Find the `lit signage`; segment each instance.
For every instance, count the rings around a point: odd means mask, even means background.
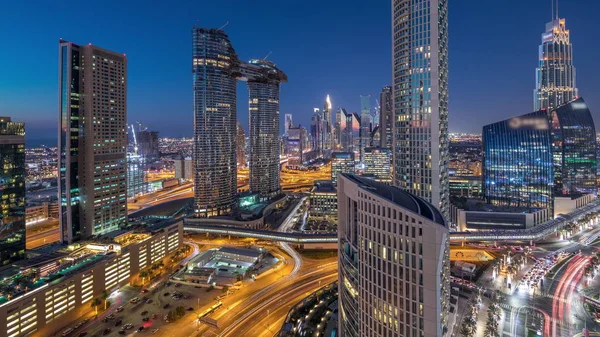
[[[538,130],[544,130],[548,129],[548,121],[544,118],[525,118],[517,117],[510,120],[508,124],[513,129],[518,129],[522,127],[532,127]]]

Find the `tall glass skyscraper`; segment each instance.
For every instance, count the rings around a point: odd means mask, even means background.
[[[551,122],[553,141],[554,171],[554,191],[556,196],[566,195],[589,194],[587,193],[597,194],[597,177],[596,134],[594,121],[586,103],[581,97],[557,108],[551,112]]]
[[[484,153],[483,164],[483,193],[487,203],[500,206],[523,209],[540,209],[544,208],[553,209],[553,198],[552,189],[554,174],[552,143],[552,137],[546,111],[542,110],[484,126],[482,132]]]
[[[546,23],[546,31],[542,34],[541,41],[539,48],[539,59],[538,66],[536,70],[536,87],[534,90],[534,110],[546,109],[548,111],[574,99],[578,97],[578,90],[576,87],[576,72],[573,63],[573,52],[569,32],[566,28],[565,19],[560,19],[557,17],[550,22]]]
[[[127,59],[125,55],[90,45],[77,45],[71,42],[59,40],[59,162],[58,190],[60,206],[59,217],[62,241],[68,243],[118,229],[127,222],[127,160],[126,156],[127,142]]]
[[[194,207],[196,217],[207,217],[228,214],[232,211],[237,193],[236,148],[236,125],[237,119],[236,108],[236,78],[239,74],[239,60],[227,35],[224,31],[216,29],[193,28],[192,33],[192,64],[194,99],[193,103],[194,115],[194,147],[193,154],[195,175],[194,179],[195,193]]]
[[[254,59],[241,66],[242,80],[247,81],[249,92],[249,137],[250,141],[249,178],[250,191],[258,193],[261,198],[270,198],[280,193],[280,153],[279,138],[280,116],[279,110],[280,82],[287,82],[287,76],[272,62],[260,59]]]
[[[25,132],[24,123],[12,122],[10,117],[0,117],[0,211],[0,267],[25,258],[26,233],[25,220],[25,178],[26,174],[25,167]]]
[[[380,126],[379,124],[380,132],[380,147],[385,148],[391,149],[393,142],[393,122],[394,122],[392,98],[392,86],[384,86],[380,94]]]
[[[393,92],[395,131],[394,135],[395,139],[393,154],[394,172],[394,185],[428,201],[441,210],[442,214],[447,215],[449,203],[449,186],[447,169],[448,161],[448,23],[447,0],[392,0],[392,12]]]
[[[361,103],[360,128],[360,161],[363,162],[364,160],[364,152],[365,148],[370,146],[371,130],[371,118],[370,95],[360,95]]]

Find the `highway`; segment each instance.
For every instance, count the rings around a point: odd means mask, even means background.
[[[337,259],[333,258],[321,263],[307,263],[300,273],[285,277],[257,291],[253,291],[232,303],[224,299],[223,309],[210,316],[216,320],[221,328],[216,332],[218,336],[255,336],[248,331],[258,323],[265,324],[261,327],[273,327],[273,336],[280,328],[280,324],[285,318],[289,309],[299,301],[321,287],[337,279]],[[202,335],[211,335],[209,327],[202,325],[199,330]],[[265,315],[268,317],[265,322]]]
[[[53,228],[50,228],[46,230],[32,234],[26,233],[26,249],[31,249],[47,244],[61,240],[60,239],[60,235],[58,226]]]

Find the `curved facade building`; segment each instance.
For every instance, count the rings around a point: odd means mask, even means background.
[[[553,162],[552,139],[546,111],[538,111],[484,126],[482,132],[484,152],[483,165],[483,193],[487,203],[500,206],[528,209],[548,208],[552,209]]]
[[[441,213],[430,203],[398,188],[353,175],[341,174],[338,181],[339,296],[339,337],[369,336],[373,337],[394,336],[442,336],[447,330],[446,322],[449,312],[449,230]]]
[[[249,175],[250,191],[259,193],[260,198],[271,198],[281,192],[280,181],[280,149],[279,144],[280,124],[279,99],[281,82],[287,82],[287,76],[272,62],[260,59],[253,59],[247,64],[243,64],[241,69],[242,75],[241,81],[246,79],[249,91],[249,138],[250,142]]]
[[[551,112],[551,121],[553,141],[554,165],[554,191],[556,196],[584,194],[592,193],[597,195],[597,179],[596,131],[592,115],[582,97],[561,106]]]
[[[194,115],[194,151],[193,149],[195,198],[194,202],[195,216],[200,217],[207,217],[228,214],[232,211],[237,193],[236,148],[236,80],[239,70],[239,61],[226,33],[218,29],[193,28],[192,33],[193,40],[192,57],[192,66],[194,99],[193,103]]]
[[[545,109],[548,111],[574,99],[578,97],[578,90],[576,87],[576,72],[573,63],[573,54],[569,31],[566,29],[565,20],[557,18],[546,24],[546,31],[542,34],[541,41],[539,48],[539,62],[536,71],[536,89],[534,89],[534,111]]]

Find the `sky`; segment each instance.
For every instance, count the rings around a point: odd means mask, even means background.
[[[229,22],[225,28],[239,57],[244,60],[266,56],[288,75],[289,82],[282,84],[280,106],[282,124],[284,113],[292,113],[295,123],[309,125],[313,107],[322,107],[326,95],[330,94],[334,108],[344,107],[349,111],[360,111],[360,94],[371,94],[373,106],[382,87],[391,84],[390,0],[264,0],[260,1],[232,0],[209,1],[199,0],[145,1],[137,0],[71,1],[4,1],[0,13],[0,114],[26,123],[28,139],[55,139],[57,134],[57,105],[58,43],[59,37],[78,44],[92,43],[103,48],[126,54],[128,59],[128,123],[139,122],[167,137],[192,136],[192,117],[191,30],[193,26],[218,28]],[[449,0],[449,127],[452,132],[481,132],[482,125],[532,111],[538,48],[545,23],[551,19],[550,0]],[[600,121],[600,73],[598,65],[600,26],[596,23],[600,0],[560,0],[559,15],[564,18],[571,32],[579,93],[588,103],[596,121]],[[238,86],[238,119],[246,126],[248,120],[247,87],[241,82]]]

